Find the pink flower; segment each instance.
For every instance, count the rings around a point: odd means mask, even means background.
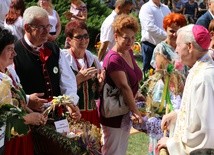
[[[155,149],[155,154],[159,154],[159,151],[157,146]]]
[[[153,145],[151,144],[149,144],[149,152],[153,152]]]
[[[180,71],[183,70],[184,66],[180,61],[175,61],[175,65],[174,63],[175,69],[176,69]]]

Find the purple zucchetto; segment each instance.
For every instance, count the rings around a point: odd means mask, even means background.
[[[209,46],[210,46],[211,38],[209,31],[204,27],[200,25],[194,25],[192,29],[193,35],[195,39],[199,46],[205,50],[208,50]]]

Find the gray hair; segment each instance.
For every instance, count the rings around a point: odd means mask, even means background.
[[[195,49],[196,50],[200,52],[205,52],[208,50],[203,49],[196,41],[195,39],[192,31],[194,24],[190,24],[181,28],[177,31],[177,35],[180,34],[182,35],[182,41],[185,43],[192,43]]]
[[[23,18],[24,24],[31,24],[36,18],[43,17],[47,17],[48,19],[48,14],[46,10],[40,7],[36,6],[32,6],[28,8],[24,11]]]
[[[208,0],[208,4],[212,2],[214,2],[214,0]]]

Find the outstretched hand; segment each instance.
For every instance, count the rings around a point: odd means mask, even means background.
[[[75,120],[80,120],[81,116],[80,110],[79,110],[78,106],[76,106],[72,104],[71,104],[67,106],[66,105],[68,112],[69,110],[70,117],[74,119]]]
[[[44,93],[34,93],[30,95],[28,105],[29,108],[35,111],[41,112],[43,111],[43,107],[44,103],[46,103],[49,101],[40,97],[43,97],[44,95]]]
[[[137,112],[132,112],[132,117],[131,118],[133,122],[133,123],[138,124],[142,124],[143,123],[143,119],[141,114],[138,110]]]

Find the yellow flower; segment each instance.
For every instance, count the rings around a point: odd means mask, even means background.
[[[101,45],[101,42],[100,41],[96,43],[95,46],[96,50],[98,51]]]
[[[149,71],[149,76],[153,75],[154,73],[154,69],[151,68]]]
[[[139,42],[135,42],[133,46],[130,48],[133,50],[134,54],[140,54],[141,52],[141,46]]]

